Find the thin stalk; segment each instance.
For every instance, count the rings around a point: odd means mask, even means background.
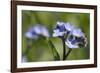
[[[52,50],[53,56],[54,56],[54,60],[60,60],[60,58],[59,54],[56,49],[51,40],[48,40],[49,43]]]
[[[72,50],[70,47],[69,50],[65,56],[65,59],[67,59]]]
[[[48,40],[49,43],[52,50],[53,55],[54,59],[55,57],[53,49],[54,47],[51,41],[52,40]]]
[[[65,60],[66,56],[65,58],[66,54],[66,49],[65,45],[65,41],[62,37],[63,47],[63,60]]]

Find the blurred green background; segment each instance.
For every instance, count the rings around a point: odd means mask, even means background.
[[[89,13],[76,13],[72,12],[74,13],[68,12],[52,12],[36,11],[22,10],[22,54],[26,52],[27,50],[28,49],[30,50],[25,54],[27,58],[28,62],[46,61],[52,61],[54,60],[51,48],[48,43],[46,39],[45,41],[41,36],[38,40],[34,41],[33,42],[32,48],[30,48],[32,49],[27,48],[26,44],[27,46],[27,40],[26,42],[25,34],[29,28],[29,27],[39,24],[41,24],[45,26],[49,29],[49,30],[52,35],[53,30],[56,26],[56,22],[59,21],[68,22],[74,25],[79,28],[81,28],[83,32],[84,32],[87,38],[88,44],[86,48],[82,48],[74,49],[72,51],[68,57],[68,60],[80,60],[89,59],[89,52],[90,46],[89,48],[90,44],[89,40],[90,34],[90,17]],[[55,46],[57,50],[60,55],[61,60],[62,58],[63,52],[62,43],[60,39],[58,38],[52,38],[54,37],[50,38]],[[67,49],[67,47],[65,48]],[[69,50],[65,50],[67,51]]]

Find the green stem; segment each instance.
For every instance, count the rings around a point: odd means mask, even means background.
[[[54,56],[54,60],[60,60],[60,58],[59,54],[56,49],[51,40],[48,40],[49,43],[52,50],[53,56]]]
[[[66,56],[65,58],[66,54],[66,50],[65,43],[65,39],[62,38],[63,46],[63,60],[65,60]]]
[[[52,50],[52,52],[55,59],[55,57],[53,49],[54,47],[51,41],[52,40],[48,40],[49,43]]]
[[[65,59],[67,59],[72,50],[70,47],[69,50],[67,54],[65,55]]]

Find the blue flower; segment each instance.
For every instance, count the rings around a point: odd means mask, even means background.
[[[69,23],[59,22],[58,20],[57,25],[53,32],[54,32],[53,35],[53,37],[62,37],[66,34],[67,36],[69,32],[70,33],[74,28],[74,26]]]
[[[61,22],[57,22],[57,26],[56,27],[53,31],[54,33],[53,32],[53,37],[59,37],[64,36],[64,35],[66,32],[65,25],[64,27],[65,23]]]
[[[66,30],[68,33],[72,31],[74,29],[75,29],[74,25],[69,24],[71,23],[67,23],[64,25]]]
[[[75,29],[72,31],[71,32],[68,36],[65,42],[68,47],[71,48],[75,48],[86,47],[87,45],[87,41],[85,37],[85,34],[80,30],[82,29]]]
[[[64,27],[65,23],[63,22],[57,22],[57,26],[56,29],[59,29],[60,32],[64,32],[65,30],[65,25]]]
[[[25,38],[32,39],[36,39],[40,36],[39,35],[46,37],[50,37],[50,35],[48,30],[45,26],[39,25],[37,25],[33,27],[30,27],[28,31],[27,31],[25,35],[27,37]]]
[[[59,31],[61,30],[57,29],[53,31],[54,33],[53,32],[53,37],[57,37],[64,36],[64,34],[67,32],[63,31],[65,32],[61,32]]]
[[[29,39],[37,39],[38,37],[38,36],[34,30],[33,27],[30,27],[28,31],[25,33],[25,37]]]
[[[80,30],[82,29],[77,28],[75,29],[71,32],[72,34],[73,35],[79,37],[85,37],[85,34]]]
[[[57,26],[56,27],[53,31],[54,33],[53,32],[53,37],[59,37],[64,36],[64,35],[66,32],[64,25],[64,23],[62,22],[57,22]]]
[[[62,37],[67,40],[65,40],[66,45],[70,48],[79,48],[81,46],[82,47],[86,47],[87,43],[87,41],[85,37],[85,34],[80,30],[82,29],[76,28],[72,25],[73,24],[61,22],[57,22],[57,26],[56,27],[53,31],[53,37]],[[66,36],[66,37],[63,36],[67,35]]]
[[[50,37],[49,31],[48,30],[45,26],[39,25],[38,25],[33,28],[36,34],[41,35],[46,37]]]

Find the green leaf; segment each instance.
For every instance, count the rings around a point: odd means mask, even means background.
[[[48,41],[52,50],[54,56],[54,60],[60,60],[60,58],[59,54],[56,49],[54,45],[50,39],[49,41]]]

